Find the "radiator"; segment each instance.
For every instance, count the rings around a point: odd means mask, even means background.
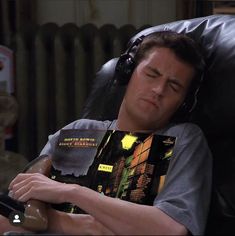
[[[34,159],[46,143],[49,135],[69,123],[81,117],[82,108],[91,88],[94,76],[102,64],[111,58],[118,56],[123,52],[127,42],[138,30],[133,25],[126,25],[118,28],[110,24],[104,25],[99,28],[92,24],[88,24],[78,27],[74,24],[70,23],[60,26],[53,23],[49,23],[39,26],[32,26],[25,28],[17,33],[14,38],[15,66],[15,77],[16,97],[19,104],[19,114],[16,126],[16,138],[17,152],[24,155],[29,160]]]

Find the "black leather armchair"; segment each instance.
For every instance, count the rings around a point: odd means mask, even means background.
[[[155,31],[168,29],[185,33],[201,44],[205,51],[206,70],[204,80],[199,93],[197,105],[190,120],[198,124],[204,132],[208,140],[209,145],[212,151],[214,160],[213,173],[213,186],[211,206],[206,233],[209,234],[235,234],[235,152],[232,147],[235,143],[235,16],[223,15],[213,15],[205,17],[179,21],[145,29],[132,38],[131,41],[143,34]],[[84,110],[83,114],[83,118],[89,118],[101,120],[117,118],[117,113],[125,90],[125,86],[119,86],[113,83],[114,71],[117,59],[113,59],[104,65],[97,75],[94,86]]]
[[[235,41],[235,16],[221,15],[215,15],[206,17],[180,21],[149,28],[142,31],[132,38],[131,41],[143,34],[156,31],[167,29],[185,33],[200,43],[203,47],[205,51],[206,70],[204,80],[201,87],[196,108],[191,116],[190,121],[198,124],[204,132],[208,140],[209,145],[212,151],[214,160],[213,171],[213,186],[211,204],[206,230],[206,234],[215,234],[219,235],[230,234],[235,234],[234,224],[235,226],[235,154],[232,147],[235,143]],[[116,57],[105,64],[98,73],[91,93],[83,111],[83,118],[88,118],[102,120],[116,118],[121,101],[125,91],[125,86],[120,86],[113,82],[116,62],[118,61]]]

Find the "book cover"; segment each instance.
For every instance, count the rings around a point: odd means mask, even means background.
[[[171,157],[173,153],[173,149],[176,141],[175,137],[146,133],[136,133],[114,130],[76,130],[61,130],[58,141],[52,160],[52,165],[51,178],[58,181],[68,183],[76,183],[90,188],[104,195],[129,201],[140,204],[152,205],[155,198],[163,186]],[[77,213],[83,212],[79,208],[68,203],[58,205],[54,205],[55,208],[63,211]]]

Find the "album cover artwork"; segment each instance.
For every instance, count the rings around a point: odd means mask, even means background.
[[[170,160],[172,156],[176,138],[152,133],[136,133],[114,130],[76,130],[61,130],[57,145],[52,160],[52,165],[51,178],[58,181],[68,183],[75,183],[92,189],[104,195],[140,204],[152,205],[154,199],[163,187]],[[67,212],[80,213],[80,209],[68,203],[54,206],[57,209],[62,210]]]

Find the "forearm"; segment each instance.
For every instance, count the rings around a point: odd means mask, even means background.
[[[18,176],[10,183],[10,188],[13,194],[13,197],[20,201],[26,201],[30,199],[37,199],[46,202],[56,203],[69,202],[79,206],[82,209],[92,216],[107,228],[116,234],[173,234],[178,235],[183,234],[187,234],[187,231],[185,227],[173,219],[157,208],[152,206],[146,206],[132,203],[114,198],[108,197],[88,188],[73,184],[65,184],[57,182],[39,174],[23,174]],[[71,219],[66,221],[71,222]]]
[[[49,225],[48,232],[53,233],[59,234],[76,235],[111,235],[113,234],[110,230],[105,227],[93,217],[89,215],[83,214],[69,214],[51,209],[48,212]]]
[[[72,189],[66,192],[64,196],[70,202],[77,205],[100,221],[104,225],[108,228],[112,230],[116,234],[175,234],[187,234],[185,227],[175,221],[156,207],[142,205],[136,204],[102,195],[88,188],[74,185]]]
[[[51,209],[49,209],[48,212],[49,226],[47,230],[47,233],[59,234],[74,235],[113,235],[113,234],[109,229],[104,226],[93,217],[89,215],[81,214],[69,214]],[[10,224],[8,219],[0,215],[0,235],[1,235],[9,231],[27,233],[33,233],[19,226],[14,226]]]

